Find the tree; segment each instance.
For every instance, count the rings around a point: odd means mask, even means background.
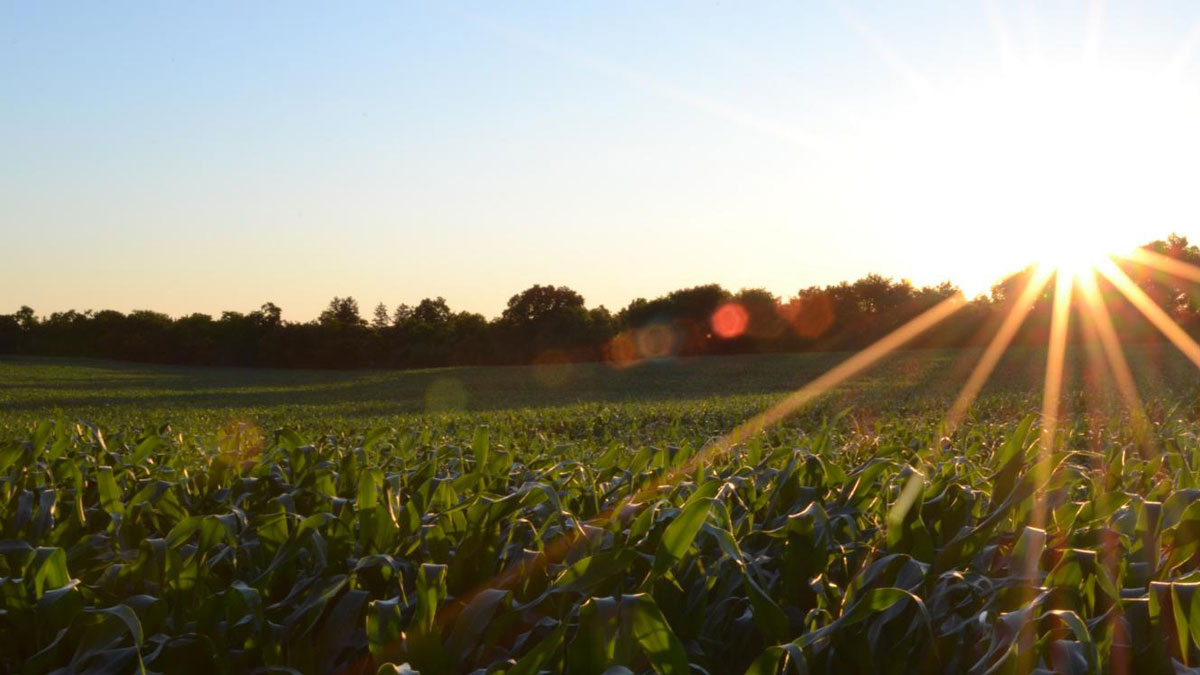
[[[711,337],[711,324],[713,316],[720,307],[730,299],[730,293],[718,284],[708,284],[674,291],[649,301],[640,298],[632,302],[617,314],[616,323],[620,329],[636,331],[654,324],[667,325],[674,336],[674,351],[680,355],[696,355],[708,352],[714,347]]]
[[[535,322],[549,317],[566,315],[583,310],[585,306],[584,298],[580,294],[565,286],[539,285],[535,285],[510,298],[502,315],[503,320],[517,322]]]
[[[852,288],[860,312],[867,315],[880,315],[891,311],[900,306],[912,297],[913,289],[911,283],[907,279],[897,283],[888,278],[875,274],[870,274],[852,283]]]
[[[373,314],[373,319],[371,325],[375,330],[382,330],[391,325],[391,320],[386,305],[381,302],[376,305]]]
[[[504,338],[501,346],[508,359],[520,362],[528,361],[552,349],[565,352],[594,350],[596,346],[587,344],[592,335],[590,318],[582,296],[567,286],[535,285],[511,297],[498,323]],[[595,358],[590,353],[586,358]]]
[[[24,346],[23,332],[15,315],[0,315],[0,353],[22,353],[25,351]]]
[[[618,320],[625,328],[640,328],[653,321],[669,322],[689,322],[698,326],[707,326],[716,310],[730,298],[730,293],[718,284],[708,284],[674,291],[649,301],[642,299],[635,300],[618,314]]]
[[[103,357],[193,364],[298,367],[429,366],[595,359],[609,353],[631,354],[631,359],[753,350],[835,350],[864,348],[958,291],[951,283],[917,287],[910,282],[871,274],[852,282],[804,288],[784,303],[765,288],[749,288],[732,294],[716,283],[681,289],[650,299],[638,298],[614,315],[602,306],[589,309],[582,295],[566,286],[536,284],[512,296],[500,316],[490,321],[477,313],[453,312],[443,297],[425,298],[414,306],[399,304],[392,313],[380,302],[365,321],[353,297],[335,297],[315,321],[283,322],[281,308],[268,301],[252,312],[225,311],[216,320],[200,313],[173,319],[155,311],[61,311],[39,318],[28,305],[0,317],[0,353]],[[1012,307],[1035,271],[1031,267],[1001,282],[931,330],[912,340],[909,346],[983,346],[1012,309],[1028,314],[1015,337],[1015,344],[1044,344],[1048,336],[1055,283],[1047,283],[1026,309]],[[1136,285],[1187,331],[1200,335],[1200,298],[1196,286],[1150,266],[1117,261]],[[1115,327],[1122,341],[1159,340],[1158,330],[1127,302],[1111,283],[1099,277],[1098,288],[1112,310]],[[1174,233],[1143,248],[1188,264],[1200,266],[1200,247]],[[1086,338],[1072,327],[1071,340]],[[717,331],[714,319],[727,329]]]
[[[453,314],[444,298],[440,296],[434,299],[424,298],[411,312],[410,320],[421,324],[432,325],[442,325],[448,323]]]
[[[385,356],[384,361],[393,365],[426,367],[431,366],[449,365],[453,362],[455,345],[461,338],[454,324],[454,315],[443,297],[425,298],[414,307],[404,304],[399,305],[393,315],[394,330],[384,345]]]
[[[14,316],[19,326],[22,330],[29,331],[33,329],[37,323],[36,315],[30,306],[22,305]]]
[[[402,303],[397,306],[392,316],[392,322],[394,326],[398,326],[410,320],[413,313],[413,308],[405,303]]]
[[[1183,282],[1169,274],[1147,266],[1128,268],[1126,271],[1149,296],[1178,322],[1186,326],[1195,325],[1200,317],[1200,304],[1197,300],[1194,286]],[[1188,264],[1195,265],[1200,264],[1200,248],[1190,243],[1186,237],[1173,233],[1164,240],[1157,240],[1145,246],[1145,249]]]
[[[262,305],[258,311],[253,314],[261,325],[266,326],[277,327],[282,324],[281,315],[282,311],[278,306],[271,302],[267,302]]]
[[[334,297],[329,304],[326,310],[321,313],[318,320],[321,325],[326,326],[357,327],[366,325],[365,320],[361,318],[357,301],[352,297],[348,296],[344,298]]]
[[[741,289],[731,300],[741,306],[748,316],[746,333],[749,337],[757,339],[760,344],[764,344],[779,337],[785,330],[786,324],[781,316],[779,300],[776,296],[765,289],[759,288]]]

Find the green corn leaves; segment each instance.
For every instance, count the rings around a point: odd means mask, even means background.
[[[666,527],[656,552],[652,572],[655,576],[663,574],[682,559],[706,520],[713,498],[720,486],[714,481],[710,481],[695,491],[684,504],[678,516]]]
[[[114,518],[120,517],[124,511],[121,492],[115,480],[112,467],[100,465],[97,469],[97,488],[99,495],[101,508],[106,511]]]
[[[1046,456],[1037,445],[1037,419],[1023,399],[983,412],[944,448],[940,442],[941,408],[868,418],[858,413],[807,412],[724,453],[705,454],[711,437],[747,418],[763,400],[671,405],[630,404],[317,424],[237,425],[237,434],[100,427],[59,421],[30,424],[0,445],[0,670],[36,674],[58,671],[133,672],[637,673],[1052,672],[1088,674],[1119,671],[1124,663],[1151,673],[1200,668],[1200,439],[1187,421],[1163,419],[1148,428],[1170,456],[1144,456],[1130,429],[1063,422],[1066,438]]]

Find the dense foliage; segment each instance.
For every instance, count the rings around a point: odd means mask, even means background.
[[[0,669],[12,672],[254,672],[473,672],[876,672],[1135,672],[1186,672],[1200,662],[1200,444],[1189,398],[1152,394],[1153,446],[1133,438],[1120,412],[1072,394],[1061,440],[1053,449],[1039,448],[1035,395],[993,394],[952,438],[940,441],[944,401],[909,397],[842,415],[822,405],[722,455],[699,456],[709,441],[762,408],[761,399],[721,399],[685,404],[611,404],[403,418],[386,427],[312,418],[272,430],[246,420],[211,430],[209,417],[180,413],[174,426],[93,425],[65,420],[7,424],[0,452]]]
[[[744,289],[734,294],[715,284],[679,290],[652,300],[636,299],[614,315],[603,307],[587,308],[581,295],[564,286],[536,285],[512,297],[502,315],[490,321],[479,314],[452,311],[443,298],[426,299],[414,306],[401,305],[392,313],[381,303],[367,321],[354,298],[335,297],[315,322],[286,322],[278,306],[268,303],[250,313],[228,311],[216,318],[201,313],[175,318],[154,311],[66,311],[39,318],[30,307],[0,318],[0,353],[114,358],[158,363],[338,368],[357,367],[410,367],[608,360],[618,362],[683,355],[859,349],[957,291],[950,283],[923,288],[871,274],[855,282],[802,289],[792,298],[779,298],[762,289]],[[980,328],[1009,310],[1024,273],[998,284],[989,296],[978,298],[916,345],[972,346],[982,340]],[[1200,307],[1190,287],[1131,266],[1129,272],[1146,292],[1188,330],[1200,326]],[[1050,293],[1040,299],[1017,342],[1043,345],[1049,322]],[[1200,264],[1200,250],[1175,235],[1148,247],[1176,259]],[[1118,313],[1118,330],[1126,341],[1152,339],[1156,334],[1133,312]]]

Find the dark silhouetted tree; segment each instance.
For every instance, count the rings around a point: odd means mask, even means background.
[[[950,283],[918,287],[909,282],[870,274],[857,281],[805,288],[784,302],[763,288],[744,289],[733,295],[716,283],[680,289],[655,298],[634,300],[614,315],[602,306],[589,309],[580,294],[565,286],[535,285],[511,297],[502,315],[490,321],[479,314],[453,311],[443,297],[427,298],[412,306],[400,303],[390,317],[383,303],[374,308],[369,325],[352,297],[335,297],[315,321],[286,322],[279,307],[269,302],[251,312],[225,311],[217,318],[199,313],[174,319],[155,311],[62,311],[40,318],[27,306],[0,316],[0,353],[81,356],[189,364],[296,367],[419,367],[458,364],[527,363],[541,358],[583,360],[619,353],[627,360],[640,335],[661,335],[667,327],[671,354],[684,355],[750,351],[860,349],[959,291]],[[993,286],[990,296],[979,296],[942,323],[909,343],[912,347],[983,345],[994,335],[998,321],[1013,310],[1027,313],[1015,344],[1046,344],[1055,287],[1052,279],[1024,309],[1013,306],[1033,271],[1031,267]],[[1116,262],[1153,301],[1192,334],[1200,333],[1200,295],[1194,285],[1146,266],[1120,260]],[[1103,277],[1097,283],[1122,341],[1161,341],[1160,333]],[[1174,233],[1143,248],[1185,263],[1200,266],[1200,248]],[[712,320],[719,307],[736,302],[747,319],[741,333],[713,338]],[[1082,339],[1073,320],[1069,340]]]
[[[525,362],[545,355],[552,350],[584,359],[597,357],[594,342],[596,336],[592,329],[592,317],[586,308],[584,299],[580,294],[565,286],[535,285],[511,297],[498,323],[502,333],[502,358],[519,362]]]
[[[381,302],[377,304],[373,312],[373,318],[371,323],[371,327],[376,330],[383,330],[391,325],[391,318],[385,304]]]
[[[34,311],[30,306],[22,305],[14,315],[14,317],[18,325],[22,330],[30,331],[37,325],[37,319]]]
[[[322,312],[318,319],[319,323],[326,326],[362,326],[366,324],[365,320],[360,315],[358,302],[352,297],[348,296],[344,298],[335,297],[331,300],[326,310]]]

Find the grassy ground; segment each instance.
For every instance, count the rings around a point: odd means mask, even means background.
[[[600,363],[395,371],[369,370],[341,371],[202,368],[109,362],[105,360],[0,357],[0,428],[18,432],[43,419],[65,417],[107,426],[172,424],[177,429],[209,433],[237,420],[252,420],[261,426],[300,425],[329,429],[415,422],[436,418],[443,422],[484,422],[497,416],[554,417],[571,426],[610,413],[653,420],[695,417],[705,411],[717,411],[726,430],[841,362],[849,353],[763,354],[671,360],[616,369]],[[864,374],[843,384],[809,411],[813,420],[851,408],[860,419],[946,411],[979,356],[978,350],[915,350],[898,352]],[[978,410],[996,416],[1037,405],[1044,376],[1045,349],[1009,351],[991,377]],[[1126,348],[1146,399],[1190,402],[1199,377],[1194,366],[1168,346],[1142,345]],[[1087,360],[1086,350],[1074,350],[1068,374],[1068,411],[1095,406],[1096,394],[1084,400],[1086,383],[1096,384],[1107,399],[1112,395],[1111,381],[1081,377]]]
[[[0,419],[15,422],[62,414],[100,422],[136,416],[146,421],[164,421],[185,414],[219,411],[233,415],[321,414],[331,417],[368,418],[436,412],[463,411],[473,412],[600,403],[707,400],[715,398],[776,395],[796,389],[846,358],[847,352],[710,357],[645,363],[621,370],[600,362],[538,366],[444,368],[408,371],[331,371],[176,367],[94,360],[0,357]],[[905,398],[949,399],[961,386],[980,353],[976,350],[913,350],[898,353],[837,391],[843,405],[872,407]],[[1136,345],[1127,350],[1144,389],[1190,388],[1196,380],[1194,368],[1171,349]],[[1044,369],[1044,349],[1012,350],[998,366],[986,393],[1040,392]],[[1080,367],[1086,356],[1080,352],[1070,370],[1071,387],[1081,388]]]

